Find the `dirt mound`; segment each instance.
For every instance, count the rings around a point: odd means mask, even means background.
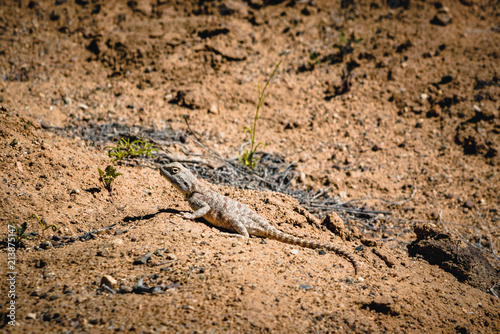
[[[461,281],[478,288],[486,292],[492,289],[498,289],[499,276],[497,272],[483,255],[480,250],[469,243],[438,228],[434,225],[430,224],[417,224],[414,229],[417,239],[408,245],[409,255],[412,256],[420,255],[430,263],[438,266],[451,273]]]

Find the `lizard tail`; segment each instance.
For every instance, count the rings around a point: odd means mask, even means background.
[[[275,228],[266,230],[266,237],[290,244],[312,249],[323,249],[334,252],[339,255],[344,257],[350,261],[354,268],[355,274],[357,276],[359,267],[357,262],[352,255],[336,246],[331,244],[323,244],[310,240],[302,239],[283,232]]]

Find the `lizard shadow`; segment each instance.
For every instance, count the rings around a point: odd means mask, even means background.
[[[188,211],[166,208],[168,209],[160,209],[155,213],[148,214],[144,215],[134,216],[128,216],[124,217],[122,221],[125,223],[129,223],[134,222],[141,220],[148,220],[153,218],[159,214],[164,213],[177,214],[177,215]],[[197,218],[193,220],[199,223],[201,223],[209,227],[213,227],[217,229],[222,232],[230,232],[235,233],[232,230],[223,228],[220,227],[212,224],[203,218]]]
[[[214,228],[222,232],[236,233],[233,230],[214,225],[208,221],[204,218],[197,218],[192,220],[203,224],[209,227]],[[183,212],[189,212],[191,211],[172,209],[160,209],[155,215],[159,213],[165,213],[180,214]],[[192,219],[187,219],[190,220]]]
[[[161,213],[168,213],[179,214],[181,211],[173,209],[160,209],[155,213],[153,213],[144,215],[132,216],[128,216],[124,217],[122,221],[126,223],[134,222],[140,220],[148,220],[153,218],[157,215]]]

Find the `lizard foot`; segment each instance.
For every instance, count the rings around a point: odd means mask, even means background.
[[[194,219],[193,215],[191,213],[187,212],[181,212],[183,213],[175,214],[179,217],[187,219]]]
[[[222,232],[218,233],[223,236],[232,237],[245,238],[245,236],[240,234],[234,233]]]

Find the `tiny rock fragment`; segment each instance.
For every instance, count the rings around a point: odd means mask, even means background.
[[[463,206],[466,208],[471,209],[475,207],[475,203],[470,199],[468,199],[464,202]]]
[[[216,104],[212,104],[209,109],[209,113],[214,114],[218,114],[218,109]]]
[[[133,290],[133,288],[129,286],[125,285],[120,285],[119,289],[119,293],[131,293]]]
[[[36,320],[36,313],[28,313],[26,316],[27,319],[31,319]]]
[[[148,287],[145,284],[144,286],[144,281],[143,279],[139,279],[139,280],[133,289],[133,292],[139,294],[147,293],[151,293],[153,289]]]
[[[106,285],[111,288],[116,288],[118,284],[117,280],[113,277],[110,275],[104,275],[101,280],[101,285],[105,284]]]
[[[177,260],[177,256],[174,254],[168,253],[170,254],[166,254],[165,257],[167,260],[171,260],[172,261]]]
[[[135,265],[139,265],[144,264],[151,258],[152,254],[152,253],[149,252],[144,255],[140,257],[139,257],[132,263]]]
[[[23,167],[21,162],[19,161],[16,162],[16,167],[19,171],[23,172]]]
[[[447,7],[442,7],[433,18],[430,23],[434,25],[445,26],[451,23],[452,21],[452,16]]]
[[[45,241],[40,244],[40,248],[44,249],[45,250],[52,248],[52,243],[49,241]]]

